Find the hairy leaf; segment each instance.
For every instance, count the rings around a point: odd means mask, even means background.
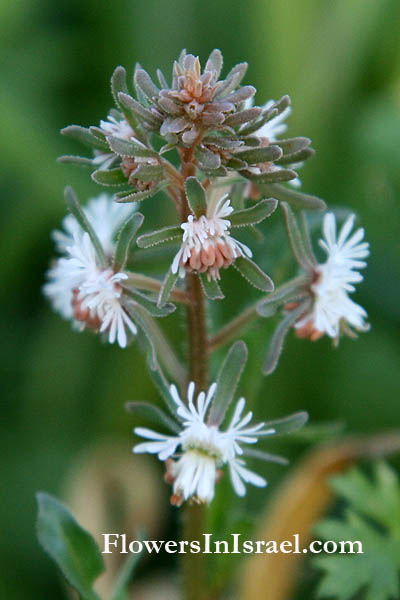
[[[133,320],[138,326],[143,334],[143,340],[146,347],[148,362],[150,370],[157,368],[157,357],[151,329],[148,325],[148,319],[151,318],[146,310],[141,305],[136,302],[132,302],[127,296],[123,296],[122,302],[124,307]]]
[[[151,100],[155,97],[158,97],[160,91],[154,83],[148,73],[143,69],[140,68],[135,71],[134,78],[135,85],[139,87],[148,99]]]
[[[234,261],[233,265],[248,282],[253,286],[263,291],[268,292],[272,291],[274,288],[274,284],[270,277],[261,270],[259,266],[254,263],[253,261],[246,257],[239,257]]]
[[[140,202],[148,198],[153,196],[161,190],[163,186],[161,185],[157,185],[148,190],[138,191],[134,192],[126,191],[117,193],[113,196],[113,200],[119,203]]]
[[[127,402],[125,405],[127,411],[144,418],[156,425],[161,425],[176,433],[180,433],[180,429],[176,421],[172,419],[161,409],[155,405],[144,402],[134,401],[132,402]]]
[[[232,227],[239,227],[258,224],[271,215],[275,210],[278,204],[277,200],[271,198],[269,199],[264,199],[253,206],[249,208],[233,212],[229,217]]]
[[[128,94],[129,92],[127,85],[126,76],[126,71],[123,66],[118,66],[114,71],[111,78],[111,89],[114,100],[116,105],[120,107],[119,99],[118,98],[118,94],[121,92]]]
[[[69,137],[89,147],[104,151],[104,150],[109,148],[108,147],[105,141],[101,141],[98,137],[94,136],[88,129],[77,125],[72,125],[66,127],[61,130],[62,135]]]
[[[143,222],[144,216],[140,213],[134,213],[124,224],[118,233],[117,242],[113,264],[114,271],[119,271],[123,270],[128,260],[131,247],[135,240],[137,233]]]
[[[306,277],[302,276],[294,279],[278,287],[266,297],[262,300],[261,300],[257,306],[257,313],[263,317],[269,317],[273,315],[279,306],[289,301],[293,302],[295,297],[297,302],[298,301],[305,299],[304,286],[308,281]]]
[[[100,263],[102,267],[106,266],[106,260],[103,248],[95,232],[82,209],[72,187],[67,186],[65,190],[65,198],[68,209],[75,218],[84,231],[88,233]]]
[[[172,291],[175,286],[176,282],[178,278],[178,274],[173,274],[170,268],[166,275],[161,288],[158,299],[157,305],[160,307],[164,306],[166,302],[167,302]]]
[[[209,424],[219,426],[222,422],[229,406],[232,401],[236,391],[237,386],[246,363],[248,355],[246,344],[242,341],[237,341],[231,347],[219,371],[217,379],[217,389],[211,407],[208,420]]]
[[[208,280],[206,274],[202,273],[200,275],[200,279],[203,290],[206,296],[211,300],[219,300],[224,298],[224,295],[220,288],[218,283],[214,279]]]
[[[303,314],[307,307],[307,303],[303,302],[294,310],[288,313],[281,321],[276,328],[271,340],[263,368],[264,375],[269,375],[274,371],[278,363],[280,355],[282,351],[284,340],[288,332],[299,317]]]
[[[101,185],[108,186],[119,186],[127,184],[127,180],[120,167],[107,170],[98,169],[91,174],[92,180]]]
[[[326,209],[326,203],[320,198],[289,189],[278,184],[270,184],[268,185],[262,186],[262,190],[281,201],[284,201],[291,205],[293,209],[318,210],[322,210]]]
[[[166,303],[162,307],[158,307],[156,303],[149,299],[147,296],[140,292],[130,285],[122,282],[123,288],[128,291],[129,296],[136,304],[140,304],[151,316],[159,318],[167,316],[173,312],[174,312],[176,308],[174,304]]]
[[[281,148],[277,145],[271,145],[267,146],[263,146],[239,151],[235,153],[235,157],[245,161],[250,164],[264,163],[274,161],[278,159],[282,156],[282,152]],[[260,175],[256,177],[262,177]]]
[[[181,239],[183,234],[180,224],[175,226],[171,226],[145,234],[141,235],[138,239],[137,243],[140,248],[146,248],[154,246],[163,243],[167,242],[174,239]]]
[[[204,146],[197,146],[195,150],[195,155],[198,160],[200,169],[207,171],[217,169],[221,166],[221,159],[219,154],[213,152]]]
[[[297,173],[290,169],[282,169],[284,168],[274,170],[260,174],[254,174],[250,171],[242,171],[243,175],[252,181],[257,184],[272,184],[272,183],[289,181],[297,177]]]
[[[195,177],[188,177],[185,182],[185,188],[187,199],[189,203],[191,209],[197,218],[206,213],[207,207],[207,202],[206,193],[204,189],[199,180]]]
[[[309,254],[307,247],[303,239],[301,232],[299,228],[294,214],[290,207],[286,202],[282,202],[281,207],[284,214],[286,226],[291,246],[295,257],[301,267],[308,271],[312,271],[314,266],[314,256]]]
[[[300,411],[286,417],[266,422],[265,425],[266,428],[273,428],[275,431],[275,435],[282,435],[294,432],[302,428],[308,420],[308,413],[304,411]]]
[[[108,135],[107,139],[111,149],[117,154],[121,156],[134,157],[148,157],[157,158],[158,154],[155,150],[146,147],[131,140],[125,140],[117,137],[109,136]]]

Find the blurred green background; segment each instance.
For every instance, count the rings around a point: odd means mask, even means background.
[[[57,155],[81,151],[79,147],[58,135],[60,128],[72,123],[86,125],[97,124],[111,106],[108,78],[119,63],[131,70],[137,60],[153,75],[157,66],[168,73],[182,46],[204,59],[215,46],[222,50],[227,70],[245,59],[250,65],[245,81],[258,87],[257,104],[290,93],[294,109],[288,125],[290,134],[311,136],[317,155],[302,169],[303,190],[323,197],[330,205],[352,207],[359,215],[372,247],[368,270],[356,298],[368,311],[373,329],[355,342],[345,339],[336,351],[326,339],[312,345],[290,336],[276,374],[261,380],[260,367],[269,328],[265,321],[247,334],[251,358],[241,388],[260,418],[274,418],[302,408],[308,410],[313,421],[344,420],[350,431],[371,432],[399,424],[400,312],[400,168],[400,3],[396,0],[285,0],[234,2],[227,0],[114,1],[94,0],[19,0],[12,2],[0,1],[2,87],[0,91],[1,137],[1,263],[2,397],[1,440],[2,444],[1,557],[0,593],[9,600],[63,597],[56,570],[38,546],[34,534],[34,493],[38,488],[62,495],[65,477],[83,451],[111,435],[119,438],[129,458],[133,418],[124,414],[123,402],[135,398],[156,400],[156,393],[145,371],[144,361],[135,344],[125,351],[101,344],[93,335],[72,333],[69,325],[53,314],[41,294],[44,273],[54,249],[49,236],[64,214],[63,187],[72,183],[82,200],[103,191],[90,181],[87,171],[56,164]],[[286,254],[286,243],[281,235],[278,213],[265,226],[266,247],[255,247],[256,258],[279,279],[285,274],[272,266]],[[223,287],[233,286],[235,293],[213,311],[221,323],[257,296],[233,272],[224,278]],[[158,197],[148,201],[143,211],[158,225],[173,217],[165,199]],[[176,314],[168,328],[180,351],[184,321]],[[248,501],[252,507],[262,506],[270,490],[251,493]],[[297,447],[288,443],[278,448],[287,454],[298,454]],[[284,469],[271,465],[271,480],[281,478]],[[177,519],[174,513],[166,524],[173,536]],[[147,270],[150,264],[142,254],[142,268]],[[135,486],[134,466],[130,483]]]

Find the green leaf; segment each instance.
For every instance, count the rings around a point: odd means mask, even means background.
[[[274,284],[270,277],[261,270],[259,266],[255,264],[252,260],[247,257],[238,257],[233,263],[233,265],[248,282],[253,286],[263,291],[268,292],[272,291],[274,288]]]
[[[65,164],[74,164],[79,166],[88,167],[93,167],[93,163],[91,158],[84,157],[73,155],[64,155],[57,158],[57,162]]]
[[[172,291],[177,281],[178,277],[178,273],[176,274],[172,273],[170,268],[166,275],[161,288],[158,299],[157,303],[158,307],[162,307],[167,302]]]
[[[107,140],[111,149],[120,156],[131,157],[147,157],[158,158],[158,153],[154,150],[145,146],[130,140],[124,140],[124,139],[112,136],[108,136]]]
[[[283,153],[281,149],[278,145],[271,145],[267,146],[257,147],[251,149],[241,150],[235,153],[235,157],[245,161],[250,164],[262,163],[275,161],[281,157]]]
[[[107,266],[107,263],[103,249],[99,240],[95,232],[82,209],[72,187],[67,186],[64,193],[67,206],[72,215],[73,215],[83,230],[88,233],[100,263],[103,267]]]
[[[185,182],[185,189],[188,202],[190,207],[192,211],[195,215],[197,219],[203,214],[205,214],[207,210],[207,202],[206,193],[204,189],[199,180],[195,177],[188,177]]]
[[[133,171],[132,176],[142,181],[149,182],[155,181],[159,179],[163,176],[163,166],[159,165],[155,165],[139,164],[139,166]]]
[[[329,482],[336,493],[352,505],[358,512],[376,521],[382,526],[391,530],[400,539],[400,484],[398,475],[387,463],[381,461],[374,463],[374,477],[372,481],[358,469],[354,468],[344,475],[333,477]]]
[[[153,196],[161,190],[163,186],[159,185],[151,188],[152,189],[142,191],[130,192],[125,191],[116,193],[113,197],[113,201],[120,203],[140,202],[148,198]]]
[[[362,542],[362,553],[357,543],[353,547],[354,553],[323,555],[314,558],[314,564],[324,572],[318,591],[318,597],[333,597],[338,600],[348,600],[363,590],[362,597],[368,600],[392,600],[400,596],[399,578],[400,568],[400,488],[398,476],[386,463],[380,462],[374,465],[373,480],[368,479],[359,469],[353,468],[344,475],[333,477],[330,482],[337,494],[349,504],[341,518],[326,518],[315,527],[315,533],[323,540],[331,540],[339,545],[343,542]]]
[[[290,169],[278,169],[271,171],[256,175],[251,172],[244,170],[240,173],[252,181],[257,184],[272,184],[272,183],[289,181],[297,177],[297,173]]]
[[[139,553],[131,553],[123,563],[117,575],[111,597],[111,600],[128,600],[128,589],[129,583],[139,561],[143,554],[143,551]],[[140,532],[135,538],[139,541],[143,541],[145,534]]]
[[[175,420],[171,419],[164,411],[155,405],[143,402],[134,401],[132,402],[127,402],[125,405],[127,411],[145,419],[156,425],[161,425],[176,433],[180,433],[180,428]]]
[[[309,416],[307,412],[301,411],[280,419],[269,421],[265,423],[265,428],[273,428],[275,431],[275,435],[282,435],[295,432],[302,428],[308,420]]]
[[[331,441],[336,439],[343,434],[346,428],[346,424],[342,421],[329,421],[323,422],[312,423],[306,426],[291,436],[290,441],[297,443],[300,441],[307,443],[314,443]]]
[[[133,320],[138,326],[141,329],[147,352],[148,361],[150,369],[155,369],[157,366],[157,358],[151,330],[147,323],[148,315],[147,311],[138,304],[132,302],[128,297],[123,297],[122,303],[124,307]]]
[[[222,422],[228,408],[234,397],[239,381],[247,360],[248,354],[246,344],[242,341],[237,341],[231,347],[220,369],[217,379],[217,389],[210,410],[208,420],[208,424],[219,426]]]
[[[90,126],[89,129],[90,133],[96,137],[105,144],[107,144],[106,136],[104,132],[100,127],[94,126]],[[122,115],[119,117],[122,118]]]
[[[277,207],[278,203],[276,199],[270,198],[268,199],[264,199],[253,206],[249,208],[233,212],[229,217],[231,227],[239,227],[258,224],[273,213]]]
[[[176,405],[171,396],[170,392],[169,385],[161,369],[158,366],[156,369],[150,370],[150,374],[152,378],[154,383],[158,390],[163,400],[171,415],[176,419],[180,420],[180,418],[177,414],[177,409]]]
[[[300,316],[304,313],[307,308],[308,304],[307,302],[303,302],[294,310],[288,313],[280,322],[276,328],[271,340],[263,368],[264,375],[269,375],[274,371],[278,363],[280,355],[282,351],[284,340],[289,330]]]
[[[205,71],[215,71],[215,75],[216,81],[219,77],[222,69],[223,61],[223,57],[221,51],[218,49],[214,49],[211,53],[206,63],[205,67]]]
[[[292,165],[295,163],[299,163],[304,161],[313,156],[316,152],[311,148],[304,148],[304,149],[292,154],[288,154],[283,156],[275,162],[279,165]]]
[[[237,127],[239,125],[253,121],[261,115],[262,111],[259,107],[253,107],[248,109],[247,109],[234,113],[226,118],[224,122],[225,125],[233,127]]]
[[[198,274],[199,275],[203,291],[208,299],[213,300],[219,300],[224,298],[224,295],[219,286],[217,282],[213,279],[209,279],[205,273]]]
[[[311,139],[304,137],[297,137],[283,140],[277,140],[274,144],[278,145],[282,150],[284,156],[289,155],[295,154],[302,150],[306,148],[311,144]]]
[[[92,180],[101,185],[108,186],[119,186],[127,184],[127,179],[120,167],[107,170],[98,169],[91,174]]]
[[[248,456],[269,462],[280,464],[285,466],[289,464],[289,461],[285,458],[281,456],[269,453],[256,449],[249,448],[245,448],[243,452],[243,456]]]
[[[134,213],[124,224],[118,233],[117,242],[113,264],[114,271],[119,271],[123,270],[128,260],[131,247],[135,240],[137,233],[143,222],[144,216],[140,213]]]
[[[326,210],[326,203],[320,198],[289,189],[277,184],[270,184],[262,187],[262,190],[281,201],[284,201],[291,205],[293,209],[318,210]]]
[[[287,282],[278,287],[265,298],[259,302],[256,309],[258,314],[263,317],[268,317],[272,316],[280,305],[298,298],[305,299],[304,285],[309,281],[306,277],[301,276]]]
[[[139,68],[135,70],[134,79],[135,85],[139,87],[147,98],[152,101],[154,97],[158,97],[160,91],[154,83],[149,75],[144,69]]]
[[[290,207],[286,202],[282,202],[281,207],[284,214],[287,231],[293,253],[300,266],[308,272],[313,272],[315,264],[314,257],[309,254],[299,228],[294,214]]]
[[[220,98],[228,94],[239,86],[244,77],[248,67],[248,63],[244,62],[238,64],[234,66],[228,74],[225,80],[219,83],[218,87],[218,91],[215,98]]]
[[[176,310],[176,305],[168,303],[163,305],[162,307],[158,307],[156,303],[140,292],[126,283],[122,282],[123,288],[128,291],[129,296],[136,303],[140,304],[151,316],[159,318],[168,316],[169,315]]]
[[[84,600],[99,600],[98,596],[93,590],[93,583],[104,570],[104,563],[99,549],[91,535],[79,525],[66,507],[55,498],[43,492],[39,492],[36,496],[38,504],[37,534],[40,543],[44,549],[57,564],[68,581],[79,593]]]
[[[261,119],[251,124],[244,128],[240,130],[241,135],[248,135],[257,131],[268,121],[282,113],[290,104],[290,96],[285,95],[278,101],[273,105],[266,110],[263,115]]]
[[[118,66],[114,71],[111,78],[111,89],[114,100],[116,105],[120,108],[120,102],[119,104],[118,94],[121,92],[128,94],[129,92],[127,85],[126,76],[126,71],[122,66]]]
[[[88,129],[77,125],[73,125],[65,127],[61,130],[61,134],[67,137],[69,137],[85,145],[86,146],[104,151],[106,149],[108,149],[106,142],[101,141],[98,137],[94,136]]]
[[[197,146],[195,150],[195,155],[198,160],[199,166],[202,170],[206,171],[215,170],[219,168],[221,164],[221,159],[219,154],[213,152],[204,146]]]
[[[176,226],[171,226],[145,234],[141,235],[138,239],[137,243],[140,248],[147,248],[163,243],[167,242],[174,239],[181,239],[183,234],[182,227],[178,225]]]
[[[245,143],[240,140],[235,136],[235,137],[223,135],[218,135],[209,135],[204,137],[203,140],[204,144],[209,145],[215,146],[220,148],[229,150],[233,150],[239,147]]]
[[[148,109],[144,107],[138,102],[129,95],[125,93],[121,92],[117,95],[122,109],[126,115],[134,119],[139,119],[142,124],[151,130],[158,130],[161,124],[161,119],[158,117]]]

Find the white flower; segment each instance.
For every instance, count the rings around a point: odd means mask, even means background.
[[[78,301],[80,301],[80,310],[84,311],[89,310],[91,318],[96,317],[100,322],[99,333],[108,332],[108,339],[109,343],[113,343],[117,340],[120,347],[124,348],[127,344],[127,340],[126,327],[135,335],[137,332],[137,328],[120,303],[121,291],[120,282],[129,277],[124,273],[114,273],[111,268],[98,272],[96,277],[82,282],[79,288]]]
[[[310,337],[316,339],[325,333],[332,338],[339,338],[342,321],[359,330],[364,330],[368,327],[365,322],[367,312],[347,295],[355,290],[354,284],[363,280],[362,276],[356,269],[364,268],[367,264],[364,260],[369,254],[369,244],[363,241],[364,231],[361,227],[350,236],[354,223],[355,215],[349,216],[337,236],[335,215],[328,212],[324,217],[323,228],[324,237],[319,243],[328,256],[325,263],[317,265],[315,269],[315,280],[311,285],[313,300],[311,310],[297,322],[295,326],[301,337]]]
[[[82,329],[86,327],[106,333],[109,343],[117,342],[122,348],[127,345],[127,330],[136,335],[137,328],[123,306],[121,300],[122,289],[121,282],[129,277],[123,272],[115,273],[110,267],[101,265],[92,242],[88,233],[83,231],[73,215],[68,215],[63,222],[65,232],[57,231],[54,236],[58,249],[63,254],[47,272],[48,281],[43,288],[43,292],[50,300],[54,309],[67,319],[72,320],[73,325]],[[114,249],[113,236],[127,214],[126,210],[120,211],[120,207],[104,195],[91,201],[84,211],[88,219],[111,258]]]
[[[288,105],[282,112],[265,123],[257,131],[257,136],[265,138],[270,142],[275,142],[279,136],[287,131],[288,126],[284,122],[290,115],[293,109]],[[275,100],[270,99],[261,107],[264,113],[270,109],[275,104]],[[243,103],[245,109],[251,108],[254,104],[254,97],[251,97]]]
[[[267,139],[269,144],[277,141],[279,136],[286,132],[288,128],[287,124],[284,121],[292,114],[292,109],[289,105],[278,115],[274,117],[262,125],[256,132],[258,137]],[[286,182],[294,188],[300,188],[302,184],[300,177],[298,175],[293,179]],[[269,99],[262,107],[264,112],[270,109],[275,104],[275,100]],[[244,108],[251,108],[254,104],[254,96],[244,102]],[[271,166],[271,172],[287,168],[273,163]],[[260,174],[264,171],[258,167],[250,167],[249,170],[255,174]],[[300,168],[305,164],[302,162],[291,165],[291,168],[296,169]]]
[[[219,269],[229,267],[238,256],[252,256],[251,250],[245,245],[231,237],[229,229],[232,222],[227,218],[233,211],[229,200],[225,194],[218,200],[209,202],[206,214],[197,219],[193,215],[189,215],[187,222],[182,224],[183,235],[181,248],[175,256],[171,268],[172,273],[179,273],[182,278],[186,271],[190,271],[207,274],[208,279],[220,280]]]
[[[268,121],[256,132],[259,137],[265,137],[271,142],[277,141],[278,137],[287,131],[288,126],[285,122],[292,112],[292,108],[288,106],[278,115],[274,117]],[[263,105],[263,111],[267,111],[275,104],[275,100],[271,99]]]
[[[126,205],[114,202],[108,195],[103,193],[96,197],[89,199],[88,204],[82,208],[90,224],[96,233],[106,255],[112,256],[115,249],[114,239],[117,232],[120,228],[125,220],[131,215],[136,208]],[[64,253],[67,247],[73,243],[75,232],[80,231],[81,229],[75,218],[70,214],[63,218],[62,225],[64,231],[57,230],[53,232],[52,237],[56,244],[57,249],[60,253]]]
[[[246,494],[245,482],[260,487],[266,486],[266,480],[246,468],[242,457],[244,453],[242,444],[256,444],[259,437],[276,433],[273,428],[264,429],[264,423],[249,425],[252,418],[251,411],[244,416],[245,399],[241,398],[236,405],[231,422],[225,431],[221,431],[217,425],[209,424],[206,420],[207,414],[215,394],[217,383],[212,384],[207,393],[201,391],[194,402],[195,385],[192,381],[188,387],[187,397],[188,403],[184,404],[175,386],[170,385],[170,392],[176,406],[177,417],[181,420],[181,431],[173,436],[166,435],[141,427],[135,428],[134,433],[148,440],[133,447],[134,453],[150,453],[157,454],[160,460],[169,459],[169,475],[173,485],[173,501],[178,504],[191,498],[198,502],[209,503],[214,497],[219,468],[228,465],[231,481],[235,491],[240,497]]]
[[[107,120],[100,120],[100,127],[106,136],[112,136],[123,139],[128,140],[135,138],[135,133],[132,128],[129,124],[125,119],[117,120],[114,116],[109,115]]]

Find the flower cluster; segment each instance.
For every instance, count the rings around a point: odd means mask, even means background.
[[[183,235],[182,244],[173,261],[171,269],[172,273],[179,273],[182,278],[186,272],[206,273],[209,279],[220,280],[219,270],[230,266],[236,258],[243,256],[252,257],[252,252],[246,245],[234,239],[230,234],[231,221],[227,218],[234,210],[225,194],[215,203],[209,203],[207,207],[207,214],[196,219],[193,215],[189,215],[187,222],[182,224]]]
[[[47,273],[48,280],[43,289],[44,293],[50,300],[54,309],[80,329],[86,328],[105,333],[110,344],[116,341],[122,348],[127,345],[127,333],[136,334],[138,329],[124,308],[121,301],[122,290],[121,283],[129,277],[125,272],[115,272],[111,266],[111,259],[115,250],[115,234],[132,210],[112,202],[105,194],[90,200],[84,212],[100,243],[107,258],[107,264],[101,264],[94,244],[88,232],[83,230],[73,215],[68,215],[63,222],[64,231],[55,231],[53,235],[58,251],[63,255],[56,260]]]
[[[291,111],[289,97],[285,96],[276,102],[272,100],[260,107],[254,106],[253,99],[256,89],[251,85],[241,85],[247,69],[247,63],[237,64],[224,79],[220,78],[223,61],[220,50],[213,50],[202,73],[199,58],[184,51],[173,66],[171,85],[158,70],[159,86],[155,84],[147,72],[138,65],[134,75],[135,94],[130,95],[125,70],[118,66],[112,77],[112,89],[117,108],[111,110],[107,119],[87,129],[77,126],[66,127],[62,133],[91,147],[94,155],[90,158],[70,156],[61,157],[61,161],[92,165],[95,169],[91,177],[101,185],[126,187],[116,193],[115,199],[126,201],[142,200],[155,194],[166,185],[174,185],[173,171],[166,166],[164,154],[176,146],[183,156],[187,149],[191,152],[198,167],[205,175],[222,176],[232,172],[252,183],[252,195],[257,197],[257,186],[290,181],[297,187],[300,182],[294,169],[313,154],[308,138],[302,137],[277,140],[286,129],[284,121]],[[152,145],[155,134],[167,143],[158,150],[160,144]]]
[[[220,129],[226,121],[228,116],[237,111],[237,105],[254,95],[256,89],[250,85],[238,88],[245,72],[243,65],[236,72],[236,77],[225,81],[218,81],[222,66],[222,57],[219,51],[214,51],[207,62],[202,75],[199,58],[191,54],[182,53],[179,61],[174,64],[173,71],[172,88],[165,86],[154,100],[163,115],[163,123],[159,133],[171,143],[175,143],[179,140],[184,144],[190,146],[203,135],[204,131]],[[140,77],[142,73],[138,73],[137,80],[140,84]]]
[[[263,488],[267,483],[265,479],[246,468],[243,458],[242,444],[256,444],[259,437],[275,434],[274,428],[265,426],[264,422],[249,426],[252,417],[251,411],[244,415],[245,399],[241,397],[236,406],[230,424],[224,432],[218,426],[209,424],[206,419],[216,392],[217,384],[212,384],[207,393],[201,391],[195,400],[195,386],[192,381],[188,387],[186,405],[182,400],[175,385],[170,385],[170,393],[176,407],[176,414],[180,421],[180,432],[173,436],[161,434],[146,428],[138,427],[133,430],[136,434],[148,440],[135,446],[133,450],[136,453],[148,453],[157,454],[160,460],[174,459],[167,462],[167,481],[173,485],[172,503],[178,505],[190,499],[200,503],[210,503],[215,495],[215,485],[219,477],[219,469],[227,464],[234,490],[240,497],[246,494],[245,482]]]

